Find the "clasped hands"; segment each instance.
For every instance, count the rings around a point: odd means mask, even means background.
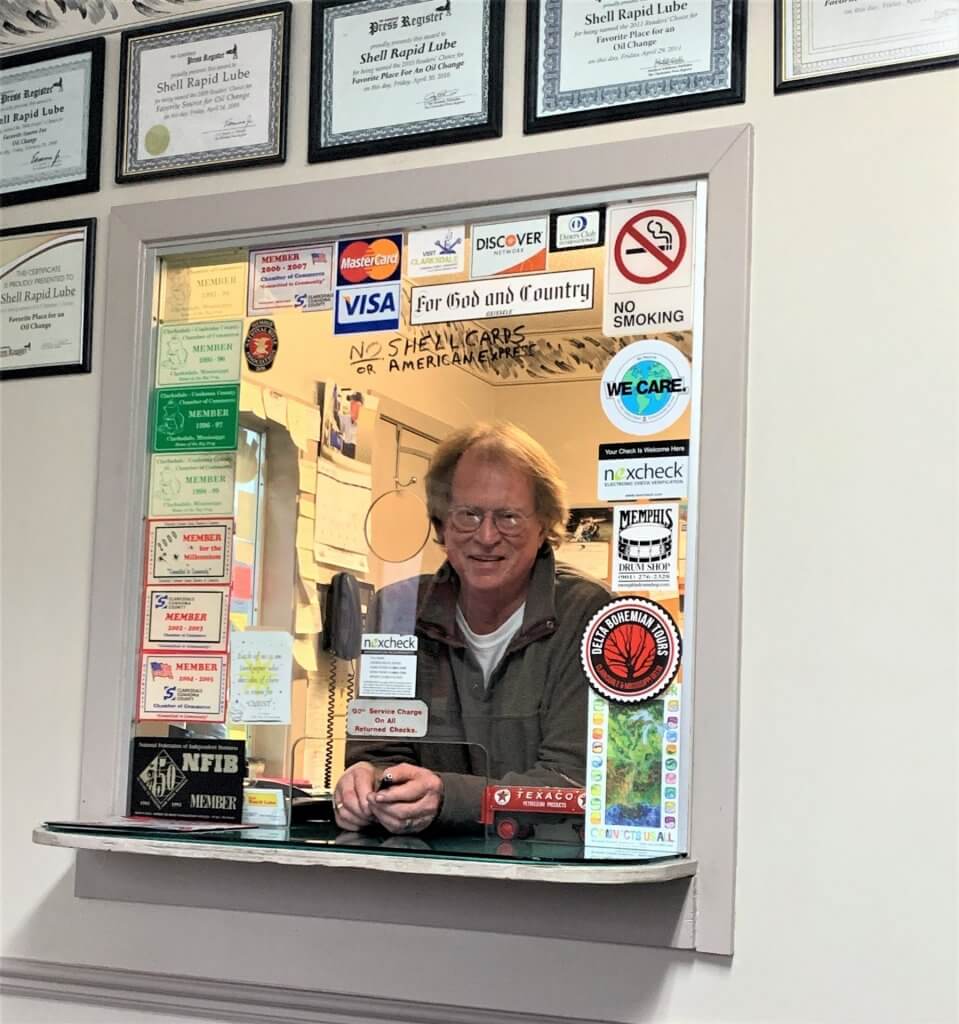
[[[358,762],[346,770],[338,782],[334,794],[335,821],[340,828],[355,831],[376,822],[393,834],[407,834],[421,831],[429,826],[439,812],[443,796],[443,782],[438,775],[422,767],[403,763],[380,769],[368,762]]]

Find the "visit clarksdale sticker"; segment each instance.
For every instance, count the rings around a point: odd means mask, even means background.
[[[591,686],[604,697],[617,702],[631,703],[646,700],[662,692],[675,677],[681,664],[682,648],[678,627],[666,609],[653,601],[638,597],[614,601],[600,609],[589,623],[584,634],[581,651],[582,662]]]
[[[653,338],[635,342],[620,350],[607,365],[601,383],[601,401],[604,412],[612,424],[626,433],[634,435],[652,435],[663,431],[679,419],[689,405],[691,385],[691,366],[683,353],[668,343]]]

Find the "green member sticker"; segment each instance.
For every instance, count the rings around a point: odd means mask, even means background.
[[[237,448],[238,428],[239,384],[217,386],[159,389],[154,391],[151,439],[151,451],[159,453],[197,451],[231,451]]]

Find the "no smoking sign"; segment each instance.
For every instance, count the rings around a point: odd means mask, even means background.
[[[607,237],[610,241],[607,274],[607,291],[614,293],[630,292],[649,287],[660,288],[687,287],[691,284],[692,257],[692,201],[656,204],[647,207],[620,207],[610,211]]]
[[[603,333],[608,337],[635,336],[663,331],[683,331],[692,329],[692,280],[694,241],[694,199],[677,199],[608,208],[606,225],[607,251],[603,314]]]

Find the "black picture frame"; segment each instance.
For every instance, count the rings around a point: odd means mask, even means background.
[[[90,373],[92,368],[92,326],[97,218],[50,222],[0,229],[0,239],[33,234],[44,234],[62,230],[82,229],[86,232],[83,273],[81,285],[83,298],[83,318],[80,327],[80,355],[77,361],[53,365],[20,367],[11,369],[0,368],[0,380],[20,379],[61,375]]]
[[[537,99],[539,87],[539,28],[542,0],[528,0],[526,11],[524,113],[524,134],[530,134],[583,127],[606,123],[741,103],[745,101],[745,84],[747,0],[731,0],[730,67],[730,84],[728,88],[679,95],[672,97],[577,110],[543,117],[537,114]]]
[[[0,207],[100,191],[100,175],[105,42],[102,36],[19,54],[0,58],[0,72],[55,60],[66,59],[77,55],[90,54],[91,62],[88,117],[86,139],[86,166],[84,176],[71,181],[14,190],[0,190]]]
[[[327,42],[324,30],[324,13],[327,9],[355,5],[362,0],[313,0],[308,149],[308,162],[315,163],[501,137],[502,130],[504,29],[505,25],[505,0],[490,0],[489,35],[489,57],[486,80],[487,98],[487,117],[482,123],[446,129],[416,132],[325,147],[322,142],[322,123],[325,111],[322,83]],[[482,0],[467,0],[476,4]]]
[[[793,0],[773,0],[774,12],[774,93],[778,94],[814,88],[819,88],[941,69],[945,67],[959,66],[959,54],[902,62],[876,67],[852,69],[848,71],[828,73],[806,78],[786,80],[784,76],[785,58],[784,38],[785,24],[785,7]]]
[[[291,1],[280,2],[225,12],[221,11],[180,21],[163,23],[124,31],[121,36],[120,68],[115,173],[115,181],[120,184],[156,179],[209,173],[286,162],[290,49]],[[244,155],[240,152],[236,157],[202,160],[190,156],[182,158],[179,164],[162,164],[139,170],[129,170],[128,151],[130,136],[131,46],[135,41],[162,34],[178,35],[255,19],[280,14],[283,28],[279,57],[280,68],[273,86],[278,91],[273,101],[278,105],[275,145],[262,155]]]

